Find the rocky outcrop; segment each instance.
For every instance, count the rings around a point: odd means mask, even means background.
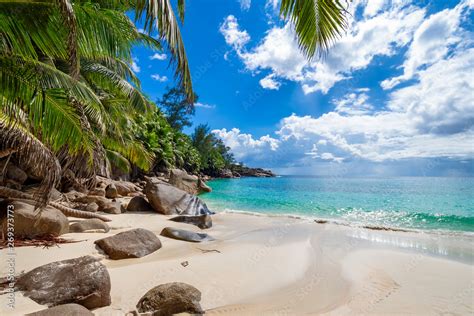
[[[275,177],[275,175],[272,171],[263,169],[261,168],[251,168],[243,166],[236,166],[234,171],[234,174],[239,174],[239,176],[244,177]]]
[[[95,244],[105,252],[111,259],[116,260],[130,258],[139,258],[147,255],[161,248],[161,243],[157,236],[153,232],[140,228],[138,228],[117,234],[113,236],[95,241]]]
[[[7,230],[6,220],[7,208],[14,210],[14,223],[15,235],[17,238],[22,237],[27,237],[31,238],[44,235],[54,235],[58,236],[69,232],[69,225],[67,217],[60,211],[51,207],[47,207],[42,210],[35,210],[34,206],[24,202],[4,200],[0,205],[1,213],[6,215],[0,221],[2,229],[6,235],[6,228]]]
[[[234,176],[231,170],[229,169],[223,169],[219,171],[218,177],[223,178],[233,178]]]
[[[108,232],[110,229],[108,225],[104,222],[98,219],[84,219],[86,220],[79,221],[74,223],[69,226],[69,232],[72,233],[79,233],[91,231],[97,232],[98,231],[104,232]]]
[[[146,196],[149,202],[155,211],[167,215],[194,215],[211,214],[211,213],[206,204],[197,197],[175,187],[156,178],[147,178],[147,183],[145,189]]]
[[[140,196],[136,196],[131,199],[127,206],[127,211],[132,212],[154,212],[154,209],[146,199]]]
[[[88,195],[86,196],[81,196],[73,201],[75,202],[84,204],[88,204],[95,203],[98,205],[98,211],[107,213],[112,214],[118,214],[122,213],[126,211],[125,207],[119,202],[114,200],[107,199],[106,197],[93,195]]]
[[[46,305],[50,307],[63,304],[76,303],[90,309],[111,305],[110,291],[111,287],[109,274],[105,266],[97,259],[90,256],[82,256],[84,257],[54,262],[38,267],[19,277],[16,283],[16,289],[24,292],[24,296],[28,297],[39,304]]]
[[[204,180],[200,179],[199,178],[198,186],[201,194],[201,192],[211,192],[212,190],[212,188],[207,185]]]
[[[60,305],[35,312],[34,313],[26,314],[26,316],[83,316],[94,316],[94,314],[88,310],[88,309],[81,305],[72,303],[73,304],[68,304]]]
[[[170,238],[183,241],[195,242],[212,241],[215,239],[213,238],[207,234],[203,233],[197,233],[190,231],[179,229],[174,228],[170,227],[165,227],[160,234],[161,235]]]
[[[212,219],[210,215],[206,215],[190,216],[182,215],[170,219],[170,221],[185,223],[194,225],[202,229],[207,229],[212,227]]]
[[[135,184],[131,182],[127,181],[119,181],[97,176],[98,187],[102,187],[105,189],[108,185],[112,184],[116,187],[118,195],[124,196],[128,196],[131,193],[140,191],[140,188]]]
[[[157,316],[167,316],[181,313],[198,314],[203,314],[204,312],[201,307],[200,303],[201,299],[201,292],[194,287],[185,283],[176,282],[172,283],[168,283],[157,286],[146,293],[139,301],[137,305],[138,312],[152,312],[152,315]]]

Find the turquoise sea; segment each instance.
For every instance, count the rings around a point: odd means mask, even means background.
[[[218,211],[237,211],[270,214],[293,215],[318,219],[326,219],[351,225],[366,225],[393,228],[474,232],[474,178],[444,178],[428,177],[378,178],[333,178],[283,176],[274,178],[250,178],[213,180],[208,183],[214,191],[201,195],[211,209]]]

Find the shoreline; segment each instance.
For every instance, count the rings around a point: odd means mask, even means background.
[[[473,262],[472,256],[462,256],[472,250],[472,241],[448,236],[437,236],[390,231],[379,231],[335,225],[321,225],[301,219],[225,213],[217,213],[213,216],[214,226],[204,231],[214,237],[215,241],[196,244],[174,240],[159,236],[164,248],[145,257],[115,261],[107,258],[93,245],[95,240],[137,227],[149,229],[158,235],[163,227],[170,226],[201,232],[196,226],[168,221],[170,216],[148,213],[126,213],[112,216],[110,233],[70,233],[61,237],[83,241],[45,249],[38,247],[17,247],[17,271],[27,271],[45,263],[88,255],[100,258],[110,272],[112,287],[112,305],[94,310],[94,315],[122,315],[131,310],[145,292],[156,285],[168,282],[187,282],[202,292],[202,305],[208,315],[292,314],[378,314],[389,311],[393,313],[422,313],[446,310],[463,314],[473,311],[471,306]],[[17,293],[17,310],[12,313],[4,309],[5,294],[0,296],[1,315],[18,315],[45,308]],[[204,252],[203,250],[219,250],[219,252]],[[460,302],[451,303],[453,296]],[[458,293],[465,293],[460,299]],[[189,263],[185,268],[183,262]]]

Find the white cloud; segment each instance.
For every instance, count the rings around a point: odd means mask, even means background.
[[[263,88],[273,90],[278,90],[281,85],[281,83],[273,79],[275,75],[271,74],[258,81]]]
[[[162,76],[158,74],[152,74],[151,77],[154,80],[161,82],[166,82],[168,80],[167,76]]]
[[[385,80],[380,85],[385,89],[390,89],[397,85],[401,82],[412,78],[416,75],[420,67],[433,64],[442,59],[447,55],[451,47],[461,41],[462,37],[458,35],[464,32],[460,27],[461,14],[467,6],[465,2],[462,2],[452,9],[447,9],[429,16],[418,28],[414,34],[412,42],[406,55],[406,59],[403,65],[404,73],[400,76]]]
[[[364,16],[367,17],[371,17],[377,14],[388,2],[387,0],[368,0],[364,10]]]
[[[132,57],[132,62],[130,66],[133,72],[138,73],[140,72],[140,68],[138,64],[139,60],[138,58],[134,57]]]
[[[198,102],[193,105],[196,107],[198,107],[206,109],[214,109],[216,106],[215,105],[207,104],[199,102]]]
[[[234,128],[228,131],[225,128],[220,130],[213,130],[212,132],[217,136],[222,139],[227,146],[231,147],[235,158],[239,160],[244,158],[251,154],[255,156],[263,153],[267,154],[269,151],[276,151],[279,146],[279,141],[273,138],[268,135],[263,136],[258,139],[254,139],[251,134],[246,134],[240,133],[240,129]]]
[[[247,70],[257,73],[261,70],[269,70],[275,75],[275,79],[282,78],[301,83],[304,93],[310,93],[318,91],[326,93],[339,81],[350,78],[354,71],[366,68],[376,56],[390,56],[394,54],[397,47],[402,47],[409,43],[414,32],[423,19],[426,10],[411,6],[395,4],[388,10],[384,10],[373,16],[370,14],[365,18],[356,21],[352,18],[358,3],[351,6],[350,24],[348,33],[335,43],[325,58],[309,63],[299,50],[292,25],[288,22],[284,27],[273,26],[258,45],[250,50],[245,47],[250,38],[246,30],[240,30],[236,18],[231,15],[231,25],[227,22],[221,26],[221,31],[224,35],[227,43],[233,47],[243,62]],[[379,10],[371,9],[375,14]]]
[[[250,9],[251,5],[251,0],[239,0],[240,4],[242,10],[246,11]]]
[[[375,162],[399,161],[409,159],[424,159],[437,158],[462,160],[474,157],[474,146],[470,146],[474,137],[474,104],[473,100],[474,82],[471,77],[474,66],[474,48],[459,51],[419,72],[419,82],[391,92],[384,108],[377,110],[370,105],[366,89],[358,89],[334,101],[335,109],[318,117],[292,115],[282,119],[278,130],[275,131],[275,137],[265,136],[276,145],[271,152],[269,147],[261,146],[259,152],[255,155],[253,142],[235,141],[240,138],[254,140],[253,136],[248,134],[241,135],[236,128],[223,135],[225,143],[233,149],[238,148],[240,159],[248,159],[261,164],[268,164],[268,157],[273,157],[273,162],[279,166],[299,166],[310,164],[307,160],[316,161],[320,159],[337,162],[349,161],[353,159]],[[321,146],[324,146],[324,152],[320,154]]]
[[[336,106],[335,111],[342,114],[353,115],[358,115],[369,114],[373,110],[373,106],[368,103],[369,96],[365,93],[361,93],[353,92],[355,93],[350,93],[345,96],[341,99],[337,100],[333,100],[332,103]],[[367,91],[364,89],[359,89],[359,91]]]
[[[235,50],[240,51],[244,45],[248,43],[250,39],[249,34],[245,31],[239,30],[239,25],[237,19],[232,15],[228,15],[220,27],[220,31],[223,35],[227,44],[233,47]]]
[[[162,53],[163,54],[157,53],[153,54],[155,55],[149,56],[150,61],[151,60],[166,60],[167,56],[166,54]]]

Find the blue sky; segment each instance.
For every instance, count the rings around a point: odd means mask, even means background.
[[[278,18],[278,0],[233,0],[187,0],[186,16],[182,31],[193,78],[194,87],[199,97],[194,124],[208,123],[232,150],[237,159],[250,165],[271,168],[282,174],[302,174],[348,176],[446,175],[459,176],[474,174],[474,108],[473,83],[474,49],[472,32],[474,1],[438,1],[354,0],[349,7],[349,31],[335,43],[324,58],[308,62],[298,50],[292,26]],[[168,66],[168,52],[153,52],[139,46],[134,52],[134,67],[145,91],[152,99],[159,98],[167,86],[174,85],[172,71]]]

